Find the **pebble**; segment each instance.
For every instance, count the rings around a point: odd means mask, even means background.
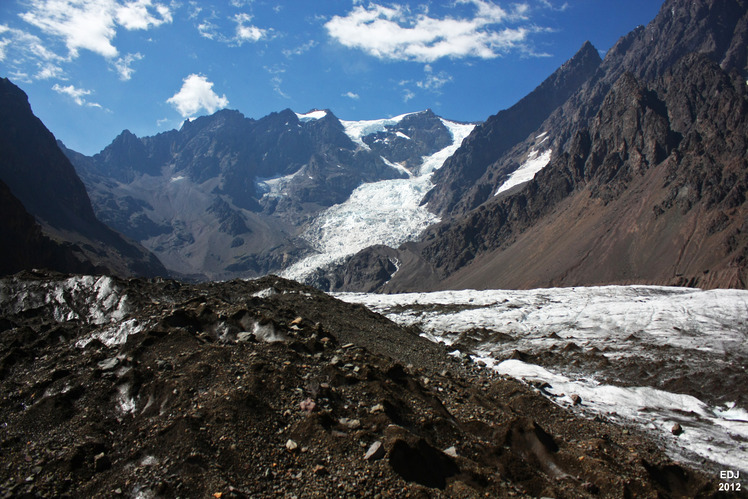
[[[370,409],[370,413],[372,414],[384,412],[386,410],[385,409],[384,405],[380,403],[375,405]]]
[[[455,446],[452,446],[444,450],[444,453],[449,456],[454,458],[458,457],[457,451]]]
[[[383,445],[381,441],[375,441],[369,448],[365,454],[364,459],[368,461],[372,461],[377,460],[383,458],[385,454],[385,450]]]
[[[286,449],[290,452],[296,452],[298,448],[298,444],[293,440],[292,439],[288,439],[285,445]]]
[[[682,427],[679,423],[675,423],[671,429],[672,434],[676,436],[677,436],[681,435],[684,431]]]
[[[307,398],[300,403],[300,407],[302,411],[309,413],[313,412],[316,408],[316,404],[314,400],[310,398]]]
[[[579,405],[582,403],[582,398],[577,394],[572,394],[570,397],[571,400],[574,406]]]

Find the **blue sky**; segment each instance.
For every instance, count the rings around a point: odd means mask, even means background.
[[[650,22],[661,4],[653,0],[604,1],[596,0],[466,0],[401,2],[346,0],[312,1],[226,0],[222,1],[156,0],[1,0],[0,5],[0,76],[8,77],[28,94],[33,110],[59,139],[73,149],[88,154],[97,153],[125,128],[142,137],[180,127],[183,121],[227,106],[255,119],[286,108],[302,113],[314,108],[329,108],[341,119],[353,120],[382,118],[430,108],[447,119],[478,122],[515,103],[539,84],[589,39],[604,54],[619,38],[638,25]]]

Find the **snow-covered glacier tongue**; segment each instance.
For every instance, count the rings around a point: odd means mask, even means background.
[[[431,176],[457,149],[474,128],[474,124],[463,124],[440,119],[452,136],[452,143],[432,155],[424,157],[419,169],[407,178],[366,183],[359,186],[345,202],[331,207],[320,214],[306,229],[301,236],[317,251],[286,269],[281,276],[303,282],[318,269],[337,263],[369,246],[382,244],[394,247],[414,238],[430,225],[440,220],[419,203],[432,187]],[[359,122],[342,121],[347,133],[353,141],[365,147],[362,137],[384,129],[388,125],[395,124],[408,115],[402,115],[394,118]]]
[[[455,355],[462,355],[504,374],[526,381],[554,401],[590,417],[603,417],[645,431],[663,444],[672,457],[706,468],[748,470],[748,290],[709,290],[648,286],[606,286],[541,289],[522,291],[497,290],[483,291],[466,290],[392,295],[342,293],[335,295],[344,301],[360,303],[402,325],[417,325],[429,340],[446,343]]]

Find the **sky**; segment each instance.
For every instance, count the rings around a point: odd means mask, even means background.
[[[348,0],[313,1],[309,0],[0,0],[0,77],[7,77],[27,93],[34,112],[65,146],[89,155],[99,152],[126,128],[140,137],[180,128],[184,121],[225,108],[236,109],[253,119],[288,108],[302,114],[313,109],[329,109],[342,120],[380,119],[429,108],[446,119],[468,122],[482,121],[526,96],[588,40],[604,55],[620,37],[655,17],[661,3],[656,0],[464,0],[399,2]]]

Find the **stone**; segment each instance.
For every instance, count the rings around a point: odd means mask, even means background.
[[[290,452],[295,453],[298,449],[298,445],[294,440],[290,439],[288,439],[285,445],[286,449]]]
[[[444,453],[449,456],[455,458],[458,456],[457,451],[455,446],[452,446],[444,450]]]
[[[97,365],[103,370],[105,371],[114,369],[119,363],[119,359],[116,357],[112,357],[99,362]]]
[[[111,462],[109,458],[102,452],[94,457],[94,470],[97,472],[102,472],[107,470],[111,468]]]
[[[582,403],[582,398],[577,394],[572,394],[570,397],[571,401],[574,406],[579,405]]]
[[[313,412],[316,408],[316,404],[314,400],[310,398],[307,398],[300,403],[300,407],[302,411],[309,413]]]
[[[675,423],[671,429],[671,433],[676,436],[678,436],[684,433],[684,431],[682,427],[679,423]]]
[[[375,405],[370,409],[370,413],[373,414],[385,412],[385,408],[383,404],[380,403]]]
[[[381,441],[376,441],[370,446],[365,455],[364,458],[367,461],[374,461],[380,459],[384,457],[386,453]]]

